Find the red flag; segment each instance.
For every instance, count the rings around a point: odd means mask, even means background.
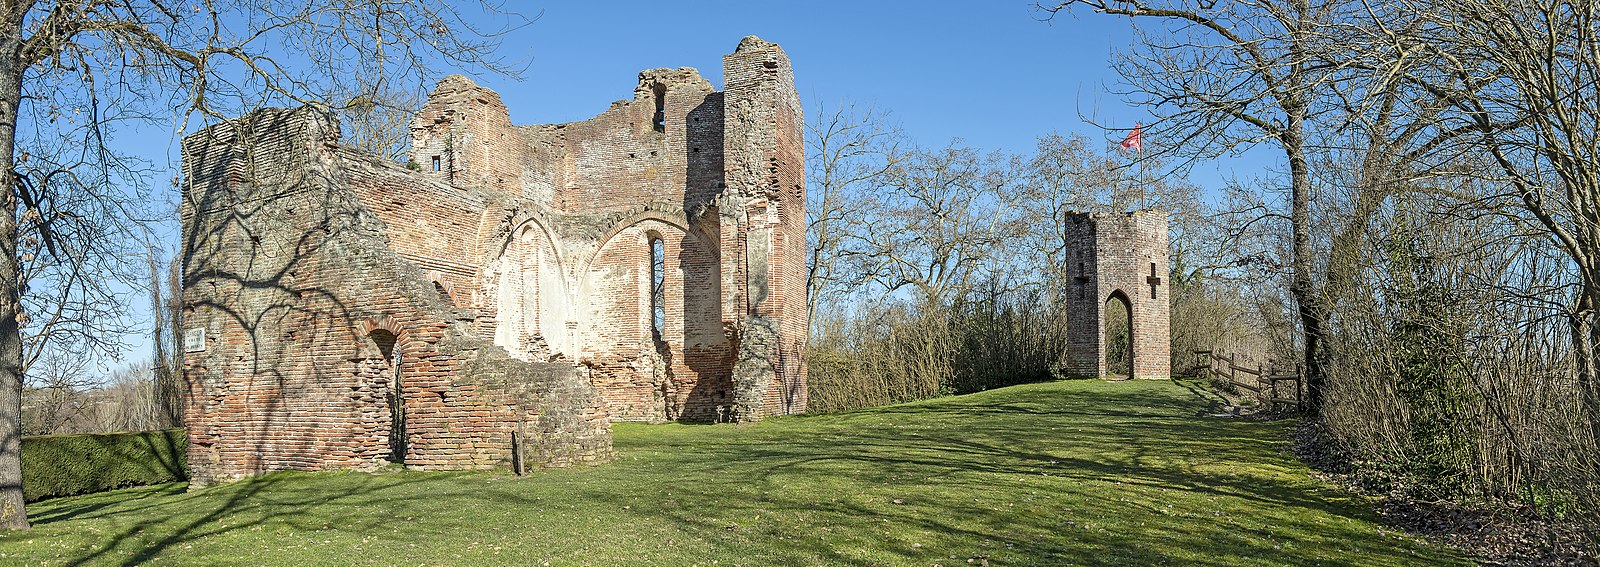
[[[1131,131],[1121,143],[1122,150],[1133,150],[1142,152],[1142,123],[1138,123],[1135,128]]]

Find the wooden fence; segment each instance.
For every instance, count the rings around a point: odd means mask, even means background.
[[[1303,410],[1304,386],[1302,377],[1297,369],[1290,372],[1284,372],[1258,363],[1253,367],[1239,365],[1235,354],[1224,355],[1210,350],[1195,350],[1197,366],[1206,368],[1213,380],[1222,381],[1224,380],[1235,387],[1253,392],[1272,407],[1281,404],[1292,404],[1297,412]],[[1278,384],[1292,381],[1293,389],[1280,388]]]

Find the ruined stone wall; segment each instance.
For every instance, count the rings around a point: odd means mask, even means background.
[[[481,191],[465,190],[415,173],[380,157],[345,147],[335,150],[347,183],[364,209],[384,223],[390,248],[402,258],[420,268],[453,305],[466,308],[479,307],[477,299],[484,243],[481,233],[485,209],[494,197]]]
[[[512,126],[498,96],[460,76],[444,79],[414,124],[414,158],[430,177],[501,194],[505,201],[485,215],[484,252],[478,303],[484,309],[477,328],[515,356],[528,359],[557,355],[586,364],[606,397],[614,420],[717,419],[733,415],[736,358],[743,357],[749,370],[744,389],[763,414],[804,411],[804,220],[802,116],[787,58],[776,45],[749,37],[724,62],[729,91],[717,92],[692,67],[641,71],[631,100],[619,101],[594,119],[559,125]],[[649,242],[655,237],[666,243],[666,320],[659,339],[651,324]],[[499,141],[521,137],[521,147],[503,147]],[[531,224],[544,238],[521,237]],[[523,179],[521,188],[500,183],[512,177]],[[431,172],[434,155],[447,167]],[[738,113],[738,123],[727,122],[729,111]],[[744,181],[731,187],[731,175]]]
[[[788,59],[776,45],[748,37],[724,61],[728,90],[718,93],[690,67],[640,72],[632,100],[618,102],[592,120],[556,125],[514,126],[498,94],[457,75],[442,80],[413,124],[413,163],[406,167],[339,145],[336,120],[320,109],[268,110],[207,129],[185,140],[185,328],[206,330],[205,349],[186,355],[192,461],[199,484],[273,470],[365,467],[393,459],[424,468],[474,468],[506,463],[513,432],[522,432],[526,461],[553,466],[606,458],[610,452],[608,420],[722,420],[801,412],[805,409],[804,164],[801,109]],[[653,322],[651,242],[663,245],[663,323]]]
[[[804,174],[803,113],[794,86],[792,65],[780,46],[747,36],[733,53],[725,56],[725,155],[729,192],[743,198],[742,209],[734,212],[738,229],[724,236],[723,249],[742,248],[742,261],[747,268],[743,281],[731,282],[736,295],[728,301],[744,309],[738,324],[738,359],[734,370],[735,404],[743,419],[761,415],[804,412],[806,389],[802,352],[806,328],[804,277]]]
[[[520,132],[512,127],[507,109],[494,91],[480,87],[464,76],[452,75],[441,81],[413,123],[413,149],[411,161],[418,164],[425,177],[459,187],[492,189],[508,194],[521,195],[545,204],[550,204],[557,181],[548,174],[560,171],[546,166],[553,158],[545,145],[529,145]]]
[[[713,145],[722,126],[720,100],[709,83],[691,68],[645,70],[639,76],[633,100],[618,101],[596,118],[560,126],[559,131],[569,156],[565,162],[569,184],[558,191],[561,210],[588,213],[615,211],[649,203],[667,203],[686,211],[693,211],[718,190],[721,179],[721,147]]]
[[[1130,343],[1132,358],[1132,377],[1138,379],[1162,379],[1170,377],[1170,310],[1168,272],[1169,235],[1166,215],[1158,211],[1145,210],[1122,214],[1073,213],[1066,221],[1067,246],[1066,255],[1074,289],[1069,290],[1067,372],[1076,376],[1099,377],[1106,375],[1106,344],[1104,331],[1107,301],[1119,298],[1127,302],[1131,316]]]
[[[646,70],[640,74],[633,100],[617,102],[595,119],[560,125],[512,126],[498,96],[460,76],[444,79],[414,124],[414,157],[429,175],[455,184],[498,192],[504,200],[484,216],[485,225],[499,225],[480,236],[486,243],[482,263],[486,268],[476,303],[484,308],[478,329],[517,357],[533,360],[557,356],[584,362],[607,397],[614,420],[714,419],[728,402],[729,348],[717,299],[721,253],[715,244],[690,235],[697,230],[717,232],[713,201],[722,189],[721,96],[691,68]],[[659,344],[649,321],[649,234],[664,240],[668,253],[666,329]],[[521,147],[498,147],[486,157],[471,142],[516,139]],[[503,170],[515,162],[525,187],[505,187],[497,181],[513,176]],[[435,154],[450,171],[431,172]]]
[[[530,459],[553,464],[608,458],[610,451],[609,429],[596,392],[577,368],[567,364],[565,373],[529,371],[502,384],[463,379],[462,368],[496,355],[496,350],[470,332],[471,312],[443,301],[428,274],[395,252],[384,223],[364,207],[356,186],[371,172],[342,160],[336,124],[325,112],[307,109],[260,111],[185,138],[184,263],[184,330],[205,333],[204,348],[185,355],[191,476],[198,485],[276,470],[316,470],[375,466],[392,457],[419,468],[472,468],[494,466],[510,459],[510,432],[531,423],[536,446],[559,445],[559,452]],[[404,427],[397,427],[391,407],[398,376]],[[403,429],[405,443],[394,443]]]

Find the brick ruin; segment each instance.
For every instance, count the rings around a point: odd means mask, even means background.
[[[1159,211],[1142,210],[1121,214],[1071,213],[1064,226],[1067,245],[1066,255],[1076,289],[1068,291],[1071,308],[1067,310],[1069,337],[1065,363],[1067,374],[1084,377],[1102,377],[1107,375],[1105,327],[1108,301],[1121,301],[1128,312],[1132,379],[1170,379],[1170,316],[1169,283],[1165,281],[1169,268],[1169,237],[1167,216]]]
[[[186,399],[190,467],[197,486],[271,471],[364,468],[395,461],[421,470],[501,467],[518,457],[531,466],[562,466],[611,458],[610,420],[744,420],[805,411],[806,401],[802,113],[789,61],[778,45],[747,36],[724,60],[725,88],[718,92],[691,67],[641,71],[632,100],[618,101],[594,119],[565,124],[514,126],[498,94],[458,75],[442,79],[413,123],[412,164],[397,164],[341,144],[337,118],[317,107],[263,110],[207,128],[184,139],[183,257]]]

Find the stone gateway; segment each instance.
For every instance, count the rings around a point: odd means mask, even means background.
[[[396,462],[422,469],[486,468],[512,463],[514,441],[523,463],[555,467],[610,458],[610,420],[746,420],[805,411],[807,394],[803,344],[806,331],[803,117],[789,61],[778,45],[747,36],[723,61],[725,86],[718,92],[692,68],[644,70],[632,95],[592,119],[568,124],[515,126],[497,94],[459,75],[442,79],[413,123],[412,162],[403,166],[341,144],[338,119],[318,107],[261,110],[199,131],[183,140],[183,324],[196,342],[184,348],[190,473],[196,486],[272,471],[362,468]]]

